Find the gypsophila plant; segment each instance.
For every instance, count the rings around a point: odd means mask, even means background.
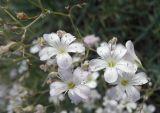
[[[33,5],[22,6],[30,11],[20,10],[12,11],[15,7],[9,4],[13,2],[9,0],[5,1],[1,0],[0,3],[0,21],[0,97],[0,113],[153,113],[157,110],[154,104],[150,103],[150,97],[160,88],[156,88],[158,83],[152,83],[150,76],[153,72],[158,73],[155,69],[145,68],[147,64],[142,61],[146,58],[141,58],[137,52],[142,52],[141,48],[139,48],[133,43],[138,41],[131,38],[122,41],[119,36],[110,38],[109,39],[105,31],[101,30],[95,31],[99,28],[98,24],[102,24],[102,29],[107,28],[103,20],[116,18],[120,19],[118,14],[114,11],[113,17],[106,16],[102,13],[104,17],[98,16],[100,12],[96,12],[96,16],[85,14],[82,15],[75,12],[77,8],[86,11],[85,6],[89,8],[89,12],[95,9],[82,1],[72,4],[73,1],[69,1],[65,7],[65,11],[60,10],[56,11],[54,10],[64,4],[57,1],[51,2],[42,0],[32,1],[32,0],[17,2],[18,3],[28,3]],[[87,17],[95,18],[90,22],[93,23],[97,19],[101,23],[88,25],[89,21]],[[99,7],[100,0],[95,0],[99,11],[104,10],[104,7]],[[29,13],[32,9],[37,11],[35,16]],[[154,23],[143,31],[148,31],[153,28]],[[80,23],[83,27],[81,29],[77,28]],[[142,38],[147,34],[145,32],[142,36]],[[155,58],[148,60],[151,62]],[[116,7],[112,8],[116,11]],[[123,9],[118,12],[123,12]],[[159,30],[155,30],[154,33],[158,31]],[[112,28],[111,31],[116,29]],[[53,20],[52,17],[56,17]],[[138,26],[137,28],[142,29]]]

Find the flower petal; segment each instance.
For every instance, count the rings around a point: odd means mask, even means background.
[[[107,94],[111,99],[118,100],[122,99],[125,93],[123,89],[118,86],[116,86],[112,88],[107,91]]]
[[[46,47],[44,48],[39,52],[40,60],[42,60],[42,61],[50,59],[51,57],[57,54],[57,50],[52,47]]]
[[[55,47],[56,44],[60,42],[60,39],[56,33],[52,33],[48,34],[44,34],[43,36],[45,41],[51,46]]]
[[[122,71],[131,73],[135,73],[137,70],[137,65],[135,65],[135,64],[125,60],[121,60],[117,63],[116,67]]]
[[[76,94],[82,98],[83,100],[87,100],[89,97],[90,91],[89,87],[88,87],[84,85],[78,85],[78,87],[77,85],[75,89],[74,89]]]
[[[85,85],[89,87],[90,88],[96,88],[97,84],[97,82],[95,81],[90,81],[85,84]]]
[[[132,40],[131,42],[130,40],[126,42],[126,47],[128,52],[133,58],[135,60],[141,65],[142,65],[140,59],[136,56],[133,43],[132,44]]]
[[[64,54],[58,54],[56,57],[58,66],[61,68],[65,69],[69,68],[72,64],[72,60],[71,56],[67,53],[62,53]]]
[[[58,72],[60,76],[60,78],[64,81],[69,81],[73,79],[73,75],[72,70],[71,68],[65,69],[58,68]]]
[[[97,48],[97,52],[99,56],[102,56],[100,57],[105,58],[109,56],[110,54],[110,48],[109,50],[108,46],[101,46]]]
[[[108,68],[105,70],[104,77],[104,78],[106,82],[111,83],[115,82],[118,78],[118,74],[116,69],[112,68]]]
[[[74,36],[69,33],[66,33],[66,35],[65,33],[61,39],[61,42],[69,45],[71,43],[76,39]]]
[[[79,67],[75,69],[73,73],[73,80],[76,84],[80,84],[80,83],[84,82],[84,81],[86,78],[88,74],[88,72],[83,70],[83,69]]]
[[[126,93],[128,97],[131,101],[135,102],[140,99],[140,94],[138,90],[133,86],[128,86],[126,89]]]
[[[82,101],[82,98],[75,93],[75,90],[72,90],[72,89],[68,91],[68,95],[72,102],[72,103],[76,104],[76,105]]]
[[[100,59],[94,59],[90,61],[89,64],[91,71],[98,71],[105,68],[107,64],[104,60]]]
[[[71,44],[70,44],[68,48],[68,52],[79,53],[81,53],[85,51],[85,46],[84,48],[83,44],[76,42]]]
[[[146,74],[143,72],[139,72],[141,73],[138,73],[134,76],[133,77],[131,81],[131,84],[134,85],[142,85],[147,83],[148,82]]]
[[[40,51],[41,50],[41,46],[37,44],[38,45],[35,45],[30,48],[30,52],[34,54]]]
[[[99,76],[99,73],[98,72],[94,72],[90,74],[92,75],[90,76],[94,79],[92,80],[96,80]]]
[[[50,86],[50,96],[57,96],[63,92],[67,90],[67,85],[62,82],[56,81],[57,82],[53,82]]]
[[[127,50],[123,45],[119,44],[115,47],[115,49],[113,55],[114,57],[120,59],[126,54]]]

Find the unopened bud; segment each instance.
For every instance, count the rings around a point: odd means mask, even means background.
[[[17,18],[21,20],[25,20],[29,18],[27,14],[23,12],[18,12],[16,15]]]
[[[83,65],[82,63],[82,66],[83,70],[88,70],[89,65],[89,61],[85,61]]]
[[[14,51],[18,49],[19,47],[20,49],[20,47],[19,43],[15,43],[15,42],[11,44],[10,43],[9,49],[10,51]]]
[[[28,106],[24,108],[23,109],[24,112],[32,112],[34,108],[34,107],[30,105],[31,106]]]
[[[53,78],[57,77],[58,73],[56,72],[52,72],[47,75],[52,78]]]
[[[15,42],[12,42],[8,43],[8,44],[4,46],[0,46],[0,54],[1,54],[5,53],[9,51],[11,47],[12,46],[16,43]]]
[[[115,45],[117,42],[117,37],[113,37],[109,42],[110,44]]]
[[[66,32],[61,30],[59,30],[58,29],[57,34],[59,37],[63,37],[64,34],[66,34]]]
[[[38,104],[35,108],[35,113],[45,113],[45,109],[43,105]]]

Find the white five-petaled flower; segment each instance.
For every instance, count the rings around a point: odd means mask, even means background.
[[[89,76],[87,76],[85,81],[87,86],[91,88],[96,88],[97,84],[97,78],[99,77],[99,73],[97,72],[90,72],[89,70],[88,75]]]
[[[112,88],[108,91],[108,95],[114,99],[119,100],[123,99],[125,94],[125,96],[126,96],[129,101],[131,101],[135,102],[140,99],[140,93],[136,87],[134,86],[137,86],[145,84],[148,82],[146,75],[144,72],[142,72],[135,74],[128,73],[122,72],[121,76],[119,76],[118,80],[114,83],[113,84],[113,85],[117,85],[116,86]]]
[[[91,71],[97,71],[101,70],[105,68],[106,69],[104,75],[105,81],[109,83],[115,82],[117,80],[119,72],[122,71],[131,73],[135,73],[137,69],[137,66],[131,62],[127,61],[128,60],[123,59],[123,57],[126,53],[127,52],[126,48],[122,45],[119,44],[115,45],[105,43],[101,44],[101,46],[97,48],[97,51],[98,55],[102,58],[96,59],[91,60],[89,64],[90,66]]]
[[[40,60],[43,60],[41,61],[47,60],[54,56],[56,56],[56,60],[59,67],[62,68],[67,68],[71,66],[72,62],[72,57],[68,54],[69,52],[76,53],[81,53],[85,51],[85,49],[83,45],[83,44],[77,42],[73,42],[76,38],[72,35],[68,33],[65,34],[61,37],[59,37],[56,33],[52,33],[50,34],[44,34],[43,36],[45,41],[47,42],[49,46],[47,47],[45,47],[39,52]]]
[[[75,69],[72,73],[72,70],[71,69],[67,69],[65,70],[59,69],[59,75],[62,81],[57,81],[53,82],[50,86],[50,95],[52,96],[56,96],[64,92],[67,92],[68,90],[68,95],[72,102],[76,104],[77,104],[82,101],[86,101],[89,97],[90,92],[90,88],[85,85],[84,80],[85,80],[87,75],[88,75],[88,72],[84,71],[80,68]]]

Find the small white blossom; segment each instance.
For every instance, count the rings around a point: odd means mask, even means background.
[[[84,79],[85,80],[88,73],[87,72],[82,70],[81,68],[79,68],[75,69],[72,73],[72,70],[70,69],[65,70],[59,69],[59,74],[62,81],[57,81],[53,82],[50,86],[50,96],[56,96],[64,92],[67,92],[68,90],[68,95],[70,99],[71,99],[73,103],[77,104],[82,101],[86,101],[88,99],[90,92],[89,86],[88,88],[84,83]]]
[[[99,77],[99,73],[97,72],[93,72],[89,71],[88,74],[88,76],[87,76],[85,81],[87,86],[91,88],[96,88],[97,84],[97,78]]]
[[[127,96],[125,94],[123,98],[120,102],[119,105],[122,109],[125,109],[126,107],[126,112],[130,113],[134,112],[132,111],[135,110],[137,106],[138,105],[134,102],[128,101]]]
[[[95,36],[96,35],[86,35],[88,36],[84,37],[84,42],[86,45],[91,47],[97,44],[100,40],[100,38]]]
[[[91,90],[91,93],[89,98],[88,101],[86,101],[83,105],[83,107],[87,109],[89,111],[90,111],[95,108],[97,107],[95,103],[95,102],[101,98],[101,95],[96,91],[98,90]]]
[[[49,102],[51,102],[55,104],[56,105],[57,105],[61,102],[59,101],[63,101],[65,98],[63,94],[61,94],[57,96],[50,96],[49,98]]]
[[[122,45],[121,44],[115,45],[104,43],[99,47],[98,46],[97,51],[98,55],[102,58],[96,59],[91,60],[89,65],[90,65],[91,72],[92,71],[98,71],[104,69],[105,69],[104,77],[106,82],[111,83],[116,81],[118,77],[120,71],[128,72],[133,73],[137,71],[137,66],[133,64],[134,63],[128,61],[124,59],[123,58],[123,57],[126,53],[127,52],[126,48]]]
[[[131,101],[135,102],[136,101],[140,99],[140,93],[136,87],[134,86],[146,84],[148,81],[146,77],[146,74],[142,72],[135,74],[127,73],[123,72],[116,82],[112,84],[116,85],[118,86],[113,87],[110,91],[109,89],[109,93],[108,93],[110,97],[114,98],[112,99],[116,99],[118,100],[123,99],[124,95],[127,96],[128,100]]]
[[[156,109],[154,105],[148,105],[144,104],[142,108],[142,109],[136,111],[135,113],[140,113],[138,112],[143,113],[154,113]]]
[[[32,44],[34,45],[30,48],[30,52],[34,54],[37,53],[42,49],[43,43],[44,40],[41,38],[36,39],[38,40],[33,40]]]
[[[43,35],[44,39],[48,44],[50,46],[45,47],[39,52],[40,60],[44,61],[49,59],[54,56],[56,56],[56,60],[59,67],[62,68],[67,68],[71,66],[72,62],[72,57],[67,53],[83,53],[85,50],[84,46],[82,46],[84,45],[78,42],[73,42],[76,38],[72,35],[68,33],[65,34],[61,37],[59,37],[56,33],[52,33],[50,34],[45,34]]]

